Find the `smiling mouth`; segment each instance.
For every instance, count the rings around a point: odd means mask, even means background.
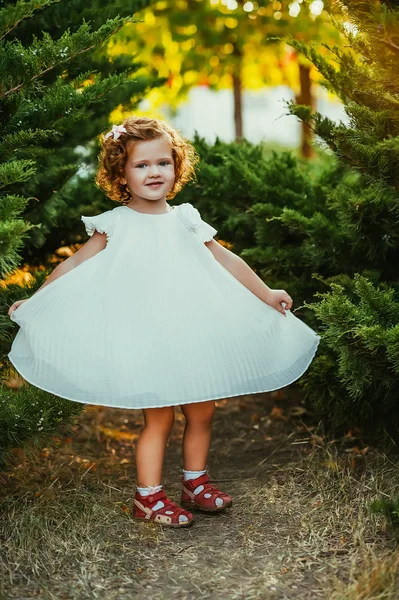
[[[160,185],[164,183],[160,181],[158,182],[153,182],[145,185],[150,186]]]

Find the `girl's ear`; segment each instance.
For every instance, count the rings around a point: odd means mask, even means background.
[[[120,178],[120,181],[122,185],[126,185],[127,184],[127,180],[124,178]]]

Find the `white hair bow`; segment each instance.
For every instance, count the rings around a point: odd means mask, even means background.
[[[112,125],[112,130],[105,135],[105,139],[106,139],[112,135],[114,139],[118,139],[122,133],[127,133],[127,132],[126,128],[122,125]]]

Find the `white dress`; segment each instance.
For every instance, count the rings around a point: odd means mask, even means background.
[[[63,398],[83,403],[135,409],[176,405],[275,390],[294,382],[303,374],[314,357],[320,338],[314,331],[289,311],[284,315],[263,302],[217,261],[204,242],[210,240],[218,231],[202,220],[199,211],[187,202],[161,214],[146,214],[122,205],[95,216],[82,216],[88,236],[93,235],[95,229],[106,234],[107,244],[103,250],[42,288],[11,313],[11,317],[20,327],[8,355],[11,362],[24,379],[35,386]]]

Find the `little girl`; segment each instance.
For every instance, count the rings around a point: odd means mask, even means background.
[[[72,401],[113,407],[143,409],[145,424],[137,444],[136,455],[138,485],[133,510],[133,517],[173,527],[188,527],[194,517],[186,508],[218,513],[232,505],[232,498],[211,484],[207,472],[207,461],[216,399],[268,391],[287,386],[303,374],[314,357],[320,337],[290,312],[293,300],[285,290],[271,290],[243,260],[212,238],[218,232],[202,219],[197,209],[189,203],[172,206],[168,203],[192,177],[198,158],[192,145],[164,122],[158,119],[130,117],[103,136],[97,183],[117,206],[98,215],[81,217],[89,239],[81,248],[55,268],[44,284],[28,299],[16,301],[9,309],[9,317],[20,326],[8,357],[25,380],[42,389]],[[180,506],[171,501],[162,489],[162,473],[165,447],[174,422],[174,408],[180,404],[186,420],[183,442],[184,465]]]

